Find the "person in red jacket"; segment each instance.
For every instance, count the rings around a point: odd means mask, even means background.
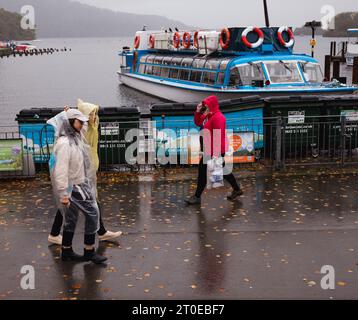
[[[207,185],[207,164],[205,160],[214,157],[224,157],[229,147],[229,141],[226,132],[226,117],[221,113],[218,100],[216,96],[210,96],[204,100],[201,104],[199,104],[194,115],[194,121],[197,126],[200,127],[204,134],[201,134],[200,140],[201,148],[203,152],[199,165],[198,174],[197,189],[195,195],[190,198],[186,201],[188,205],[201,204],[201,197]],[[228,200],[234,200],[243,194],[243,193],[233,174],[229,173],[230,174],[224,175],[224,179],[231,185],[233,189],[232,193],[228,196]]]

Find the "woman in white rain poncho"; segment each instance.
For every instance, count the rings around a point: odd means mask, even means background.
[[[84,115],[89,118],[88,125],[84,131],[85,142],[89,145],[91,158],[94,164],[96,171],[98,171],[99,167],[98,145],[99,135],[98,131],[99,127],[99,118],[98,114],[99,110],[99,106],[94,104],[84,102],[80,99],[78,99],[77,106],[79,111]],[[62,245],[62,236],[60,235],[63,222],[63,216],[60,211],[57,211],[51,230],[50,234],[48,237],[48,241],[53,244]],[[102,218],[102,214],[100,209],[100,227],[97,233],[98,235],[99,241],[113,241],[122,235],[121,231],[114,232],[106,230]],[[67,106],[64,111],[68,110]],[[97,197],[97,203],[98,201],[98,195]]]
[[[89,120],[80,111],[71,109],[66,112],[64,112],[49,121],[55,128],[55,135],[56,139],[53,153],[50,160],[50,170],[54,193],[57,204],[65,219],[62,244],[62,251],[61,255],[63,261],[91,261],[95,263],[102,263],[108,259],[96,254],[95,249],[95,237],[99,227],[99,211],[96,199],[96,170],[91,159],[89,147],[84,140],[82,133],[83,126]],[[72,248],[72,243],[80,211],[85,215],[85,232],[84,241],[85,247],[83,256],[77,255]]]

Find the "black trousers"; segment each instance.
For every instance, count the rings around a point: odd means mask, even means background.
[[[206,187],[207,183],[207,164],[204,164],[204,159],[202,156],[200,163],[199,162],[198,172],[197,189],[195,195],[198,198],[200,198]],[[224,175],[224,179],[230,184],[232,188],[236,191],[240,190],[240,188],[236,180],[236,179],[232,173],[231,173],[227,175]],[[224,161],[223,167],[225,167],[225,163]],[[226,155],[222,155],[223,157]]]
[[[50,235],[51,233],[51,235],[56,237],[56,236],[60,235],[63,223],[63,216],[60,210],[59,209],[56,213],[56,214],[52,227]],[[101,209],[100,211],[100,228],[97,234],[101,236],[105,234],[107,231],[104,226],[102,219]]]

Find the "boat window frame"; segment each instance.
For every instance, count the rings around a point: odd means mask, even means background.
[[[201,79],[200,83],[210,86],[215,86],[216,84],[217,79],[218,75],[218,71],[216,70],[212,71],[212,70],[210,71],[209,69],[205,71],[202,71]],[[214,77],[214,81],[212,83],[208,83],[204,82],[205,76],[205,74],[212,74],[216,75]]]
[[[264,67],[266,72],[266,75],[272,86],[273,85],[295,85],[299,84],[301,85],[306,83],[302,73],[298,62],[300,60],[294,60],[280,59],[285,63],[291,63],[295,64],[299,75],[301,79],[301,81],[289,82],[278,82],[272,81],[272,80],[267,64],[280,63],[280,60],[266,60],[262,61]]]
[[[247,62],[234,65],[232,67],[230,70],[229,77],[229,81],[230,83],[230,79],[232,70],[233,69],[236,67],[238,69],[240,84],[237,86],[244,87],[252,87],[252,81],[251,84],[244,84],[242,75],[239,68],[242,67],[249,66],[253,67],[253,65],[259,65],[261,69],[262,73],[262,79],[252,79],[254,80],[267,81],[267,75],[264,68],[263,63],[262,61],[249,61],[251,62]],[[228,86],[230,86],[229,84],[228,82]]]
[[[304,78],[305,83],[312,84],[321,84],[323,82],[324,78],[324,74],[321,66],[319,62],[315,62],[304,60],[298,60],[298,63],[300,71],[302,74],[303,80]],[[310,82],[312,81],[307,81],[305,77],[305,73],[303,68],[302,67],[302,63],[310,64],[315,65],[319,67],[319,70],[321,75],[322,81]]]

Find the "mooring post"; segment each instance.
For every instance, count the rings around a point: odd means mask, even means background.
[[[282,129],[283,121],[282,117],[278,117],[276,121],[276,150],[275,165],[275,169],[277,170],[281,170],[282,168]]]
[[[324,71],[325,69],[324,76],[326,81],[330,81],[331,77],[331,57],[330,55],[326,55],[325,58],[325,67]]]
[[[337,81],[340,77],[340,61],[337,59],[333,61],[333,79],[337,79]]]
[[[353,68],[352,83],[354,84],[358,84],[358,57],[354,57],[353,64]]]

